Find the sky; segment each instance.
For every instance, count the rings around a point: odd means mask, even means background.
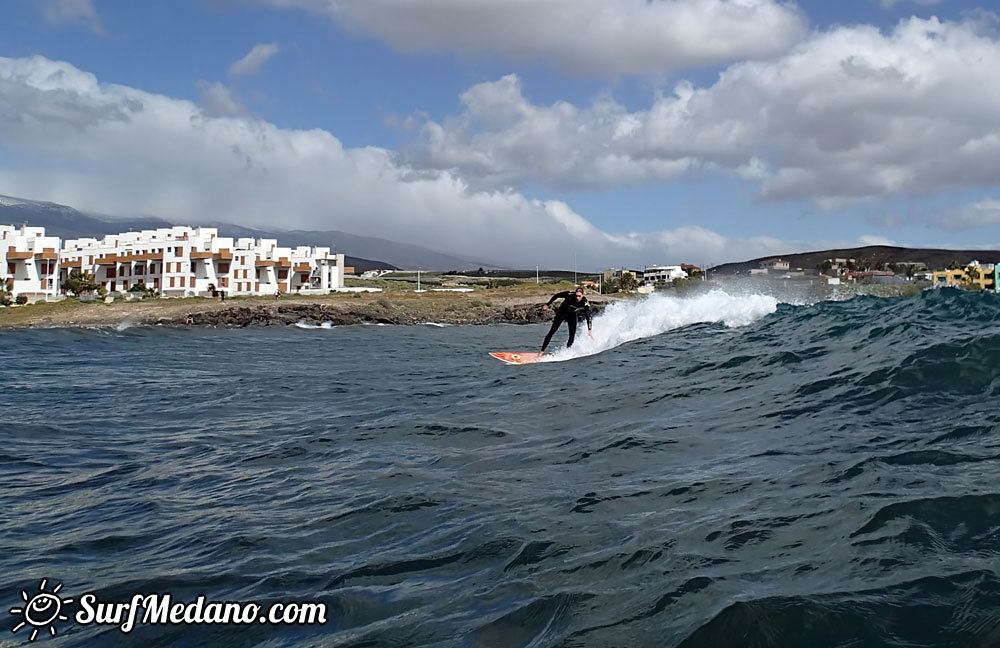
[[[507,266],[582,269],[688,263],[704,265],[807,250],[883,243],[920,247],[1000,247],[1000,17],[985,3],[945,0],[476,0],[5,0],[0,37],[0,194],[55,202],[114,217],[155,216],[179,223],[224,222],[287,229],[336,230],[406,242]]]

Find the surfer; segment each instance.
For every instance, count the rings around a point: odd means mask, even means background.
[[[582,310],[586,318],[588,329],[588,334],[593,340],[592,325],[592,316],[589,302],[584,295],[583,287],[578,287],[574,292],[566,291],[555,293],[543,307],[543,311],[547,311],[550,305],[557,299],[563,299],[556,312],[551,328],[545,338],[541,350],[544,353],[553,335],[564,321],[568,324],[569,333],[567,348],[571,347],[574,341],[579,311]]]

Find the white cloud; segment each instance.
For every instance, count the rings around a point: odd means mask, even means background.
[[[880,0],[880,4],[886,9],[890,9],[896,5],[906,2],[913,2],[914,4],[927,6],[930,5],[936,5],[941,4],[944,0]]]
[[[234,96],[231,88],[217,82],[200,81],[197,85],[199,92],[199,105],[207,117],[217,117],[243,115],[247,112]]]
[[[283,7],[298,7],[327,13],[345,26],[373,36],[403,51],[450,51],[461,55],[494,57],[523,62],[543,62],[576,74],[609,77],[625,75],[663,75],[682,67],[713,65],[741,59],[768,57],[788,49],[807,32],[803,14],[791,4],[769,0],[517,0],[493,1],[467,0],[253,0]]]
[[[266,44],[258,44],[253,47],[249,53],[230,67],[229,72],[230,79],[254,75],[260,70],[261,66],[265,63],[279,51],[279,46],[275,43],[268,43]]]
[[[981,228],[1000,225],[1000,199],[989,198],[952,210],[945,210],[935,215],[931,220],[931,224],[944,229],[959,230]]]
[[[105,33],[99,16],[91,0],[43,0],[40,4],[42,14],[46,21],[54,25],[75,24],[82,24],[101,36]]]
[[[863,235],[858,238],[861,246],[891,246],[898,247],[901,245],[894,240],[878,235]]]
[[[247,116],[214,117],[191,102],[97,81],[96,77],[69,64],[35,57],[26,59],[0,58],[0,193],[68,204],[86,210],[118,216],[151,215],[182,222],[224,221],[289,228],[335,229],[415,243],[431,248],[528,267],[536,265],[571,267],[575,257],[581,269],[624,264],[736,260],[809,247],[805,244],[764,238],[733,239],[695,226],[650,233],[604,233],[563,202],[532,200],[511,190],[476,191],[450,172],[417,172],[399,162],[391,151],[373,147],[346,149],[334,135],[322,130],[287,130]]]
[[[994,80],[1000,65],[1000,40],[974,23],[911,19],[885,34],[870,26],[843,27],[815,34],[785,55],[774,60],[738,63],[723,71],[714,85],[702,88],[679,82],[671,96],[658,96],[647,110],[631,112],[605,95],[583,107],[560,101],[551,105],[532,104],[524,95],[519,78],[513,75],[471,87],[461,96],[463,112],[440,122],[426,121],[420,139],[405,150],[412,163],[425,168],[453,170],[477,186],[519,186],[527,182],[561,188],[599,188],[667,181],[693,169],[721,169],[760,183],[760,198],[767,200],[809,200],[828,210],[869,198],[925,195],[951,188],[997,184],[1000,157],[1000,86]]]

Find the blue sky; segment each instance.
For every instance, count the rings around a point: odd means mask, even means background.
[[[518,2],[471,0],[192,0],[153,4],[127,0],[13,0],[5,6],[0,56],[0,194],[54,201],[113,216],[155,215],[181,222],[218,221],[350,231],[521,265],[567,265],[576,253],[586,266],[723,261],[810,248],[887,241],[907,245],[976,247],[1000,245],[1000,100],[991,73],[1000,65],[999,19],[982,4],[944,0],[857,0],[853,2],[745,0],[529,0]]]

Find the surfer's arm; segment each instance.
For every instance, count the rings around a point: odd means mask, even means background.
[[[553,295],[549,300],[546,305],[549,306],[557,299],[568,299],[572,294],[568,291],[563,291]]]
[[[555,300],[560,299],[568,299],[572,293],[568,291],[563,291],[553,295],[544,306],[543,309],[547,309]]]
[[[592,328],[592,314],[589,302],[584,306],[584,310],[588,328],[588,334],[591,338],[593,337]]]

